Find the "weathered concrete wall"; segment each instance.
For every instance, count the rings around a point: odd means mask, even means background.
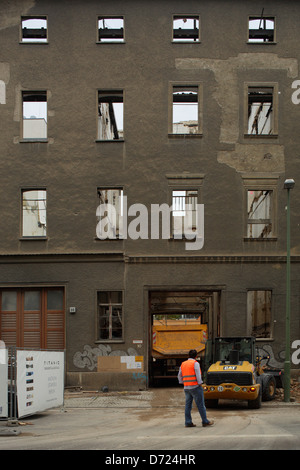
[[[1,122],[0,149],[2,183],[0,255],[0,286],[64,285],[66,290],[66,340],[68,377],[73,385],[75,372],[88,384],[88,373],[95,372],[96,354],[135,353],[149,358],[150,325],[147,295],[152,288],[210,288],[221,292],[221,334],[246,334],[246,301],[248,289],[270,289],[272,293],[272,340],[267,344],[271,349],[276,363],[282,363],[284,339],[286,227],[286,193],[283,189],[284,178],[293,177],[296,181],[291,200],[292,300],[292,339],[299,339],[299,266],[300,240],[298,217],[299,193],[298,188],[300,135],[298,131],[300,107],[292,102],[293,82],[299,78],[299,4],[291,0],[264,1],[265,14],[276,16],[276,45],[247,44],[247,17],[261,14],[261,1],[214,0],[199,3],[195,0],[152,1],[146,2],[113,0],[109,2],[87,1],[16,1],[0,2],[0,118]],[[201,251],[187,252],[184,241],[164,240],[96,240],[97,187],[123,187],[129,204],[142,203],[149,209],[152,204],[170,203],[169,174],[184,176],[203,175],[199,189],[199,200],[205,207],[204,247]],[[245,177],[276,178],[276,238],[270,241],[245,241]],[[266,138],[250,139],[244,136],[245,86],[247,82],[256,83],[272,82],[278,84],[278,135]],[[202,136],[195,138],[172,138],[168,137],[169,91],[172,83],[200,83],[202,87]],[[120,343],[96,343],[97,291],[107,289],[124,291],[124,340]],[[97,90],[102,89],[124,89],[124,142],[97,142]],[[20,235],[21,189],[41,186],[47,189],[47,238],[43,240],[24,240]],[[23,142],[21,132],[22,117],[21,94],[25,90],[47,90],[48,118],[48,142]],[[96,44],[96,19],[99,14],[125,15],[125,44]],[[196,44],[172,44],[172,14],[200,14],[201,41]],[[48,44],[19,44],[21,15],[48,15]],[[144,341],[139,349],[132,343],[136,338]],[[77,314],[70,314],[69,306],[77,306]]]

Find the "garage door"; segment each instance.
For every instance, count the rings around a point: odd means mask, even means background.
[[[1,289],[0,294],[0,339],[5,342],[6,346],[13,346],[36,349],[46,349],[59,350],[65,348],[65,322],[64,299],[64,287],[44,287],[42,288],[33,288]]]

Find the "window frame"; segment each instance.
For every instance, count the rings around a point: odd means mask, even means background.
[[[248,175],[243,175],[244,195],[244,241],[257,242],[265,242],[276,241],[278,236],[278,205],[277,201],[278,193],[278,177],[270,177],[266,174],[254,176]],[[272,236],[268,237],[249,237],[248,234],[249,217],[248,216],[248,191],[272,191],[272,198],[270,210],[270,218],[272,226]]]
[[[251,45],[272,45],[276,44],[276,27],[277,19],[275,15],[267,15],[261,14],[259,15],[249,15],[247,19],[247,43]],[[255,20],[265,20],[274,21],[273,37],[273,41],[263,41],[265,40],[259,41],[251,40],[250,35],[250,30],[251,32],[250,25],[250,21],[254,21]]]
[[[57,350],[64,349],[66,344],[66,286],[61,284],[57,285],[46,285],[44,286],[31,284],[27,286],[21,285],[17,285],[14,287],[1,285],[0,294],[0,337],[6,340],[8,346],[15,346],[20,348]],[[25,298],[26,292],[36,292],[38,291],[40,295],[40,308],[37,310],[25,310]],[[62,292],[62,302],[53,309],[49,308],[48,297],[50,292],[55,290]],[[8,309],[3,309],[3,293],[15,293],[15,305]],[[40,338],[40,344],[32,344],[32,340],[39,338]],[[26,332],[34,333],[35,337],[26,336]]]
[[[168,118],[168,136],[172,138],[197,138],[202,137],[203,133],[203,86],[202,82],[195,82],[169,82],[169,95]],[[181,88],[183,92],[184,91],[188,91],[188,89],[197,88],[197,103],[198,107],[197,114],[198,121],[197,122],[197,128],[198,128],[196,133],[174,133],[173,113],[174,109],[174,90],[177,88],[179,92]],[[182,121],[180,122],[189,122],[187,121]]]
[[[20,38],[19,40],[20,44],[49,44],[48,35],[49,32],[48,27],[48,16],[46,15],[23,15],[21,16],[20,27]],[[41,20],[46,21],[46,37],[42,40],[25,40],[24,42],[23,27],[23,21],[27,21],[25,20]],[[41,30],[44,28],[36,28],[37,30]]]
[[[245,82],[244,85],[244,138],[261,139],[274,139],[278,138],[278,127],[279,105],[278,95],[279,93],[279,87],[277,82]],[[249,89],[263,90],[272,89],[272,127],[273,129],[271,134],[249,134]]]
[[[269,288],[248,288],[247,291],[247,334],[256,338],[256,341],[268,341],[273,340],[273,320],[272,322],[273,314],[273,290]],[[269,293],[270,297],[270,301],[268,305],[266,302],[265,307],[269,305],[269,336],[257,336],[254,332],[254,324],[252,312],[254,311],[250,309],[250,293],[254,293],[256,292],[265,293]]]
[[[25,187],[21,188],[21,207],[20,209],[21,213],[20,236],[20,240],[46,240],[48,237],[48,225],[47,221],[48,219],[47,214],[47,210],[48,196],[46,187],[32,187],[24,188]],[[25,192],[32,192],[34,191],[36,192],[41,191],[45,192],[45,202],[46,200],[45,207],[45,221],[46,219],[45,228],[45,234],[43,235],[24,235],[24,196],[23,196]]]
[[[124,44],[125,42],[125,20],[124,15],[97,15],[96,30],[97,31],[96,42],[98,44]],[[123,24],[122,28],[119,29],[123,31],[123,33],[122,38],[115,40],[111,38],[106,40],[101,40],[100,38],[100,34],[99,21],[104,20],[109,20],[122,20]],[[112,30],[114,29],[112,28],[108,28]]]
[[[97,314],[96,327],[96,336],[95,343],[117,343],[124,342],[124,290],[119,288],[119,290],[115,289],[109,290],[99,289],[96,293],[97,308],[96,309]],[[113,338],[113,325],[112,310],[114,306],[121,307],[121,336],[118,338]],[[108,307],[109,309],[108,315],[109,317],[108,333],[109,337],[107,338],[100,338],[100,331],[101,307]],[[116,302],[111,301],[113,293],[121,294],[122,299],[122,303]],[[109,302],[100,302],[100,293],[107,293],[109,297]]]
[[[200,31],[201,33],[200,20],[200,15],[198,14],[174,14],[172,18],[172,42],[175,44],[199,44],[201,41],[201,36]],[[175,26],[174,22],[177,20],[181,20],[179,19],[193,20],[197,20],[198,22],[198,32],[197,39],[186,39],[186,38],[181,40],[175,38],[175,31],[178,31],[173,27]]]

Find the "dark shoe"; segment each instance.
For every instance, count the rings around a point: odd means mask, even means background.
[[[212,426],[214,425],[214,421],[210,421],[207,423],[202,423],[202,425],[203,427]]]
[[[188,424],[186,424],[185,427],[196,427],[196,425],[192,423]]]

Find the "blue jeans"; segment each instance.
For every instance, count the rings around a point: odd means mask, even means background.
[[[191,389],[184,389],[185,393],[186,400],[185,405],[185,425],[188,425],[192,423],[192,419],[191,414],[193,400],[195,400],[196,405],[200,414],[202,421],[202,423],[208,423],[209,421],[207,418],[206,413],[206,409],[204,400],[204,396],[202,386],[198,386],[198,387]]]

